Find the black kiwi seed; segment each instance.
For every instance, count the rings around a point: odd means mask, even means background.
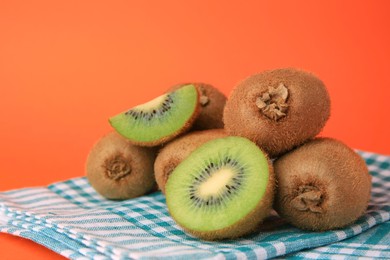
[[[127,110],[127,112],[122,112],[109,118],[109,122],[114,129],[120,134],[128,139],[132,144],[147,147],[156,147],[166,143],[172,140],[176,137],[189,131],[200,112],[199,97],[199,93],[197,89],[194,85],[186,85],[170,93],[165,93],[149,101]],[[135,111],[130,113],[130,110]]]
[[[139,112],[134,110],[130,110],[124,113],[127,115],[129,115],[136,119],[140,118],[144,118],[149,121],[153,118],[157,116],[157,114],[160,116],[167,112],[171,107],[172,102],[173,104],[173,100],[172,95],[175,93],[170,93],[172,94],[168,94],[165,100],[162,104],[161,108],[157,109],[159,110],[153,109],[153,110],[149,112],[145,111],[141,111]]]
[[[200,177],[194,177],[193,185],[190,186],[190,194],[189,198],[194,201],[195,206],[199,206],[200,207],[205,205],[209,206],[217,204],[218,205],[222,202],[221,197],[233,196],[236,193],[237,189],[241,184],[241,180],[243,172],[243,167],[237,168],[238,161],[227,160],[223,160],[220,164],[216,165],[212,162],[208,164]],[[230,185],[226,184],[225,186],[226,190],[222,192],[222,196],[215,198],[212,196],[206,199],[200,198],[196,196],[195,192],[198,187],[202,181],[208,180],[204,175],[211,176],[213,172],[217,171],[223,166],[231,166],[236,172],[238,175],[231,179],[236,183],[234,185]]]
[[[223,137],[227,137],[223,129],[213,129],[211,130],[195,131],[186,134],[174,140],[163,147],[159,152],[156,159],[154,166],[155,177],[158,185],[161,191],[165,194],[165,184],[170,174],[179,163],[198,147],[202,144],[208,141],[213,139]],[[210,173],[210,168],[205,167],[202,174],[198,177],[203,181]]]

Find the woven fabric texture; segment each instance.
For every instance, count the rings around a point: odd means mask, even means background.
[[[239,239],[214,242],[203,241],[189,235],[176,225],[168,213],[163,194],[157,192],[134,199],[122,201],[109,201],[97,194],[84,177],[71,179],[44,187],[27,188],[0,193],[0,231],[26,238],[45,246],[70,259],[225,259],[303,258],[308,259],[350,258],[359,257],[390,259],[390,157],[368,152],[357,151],[365,160],[373,178],[372,195],[366,214],[355,223],[343,229],[325,232],[307,232],[285,224]],[[274,215],[268,223],[278,223],[278,217]]]

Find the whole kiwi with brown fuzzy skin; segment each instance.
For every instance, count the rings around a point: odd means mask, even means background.
[[[270,70],[250,76],[239,83],[232,91],[226,103],[224,111],[223,119],[227,133],[231,135],[237,135],[245,137],[251,140],[268,153],[271,158],[277,157],[310,139],[316,136],[322,129],[325,125],[330,115],[330,98],[323,82],[317,77],[311,73],[301,70],[293,68],[287,68],[283,69]]]
[[[201,109],[199,115],[195,121],[191,129],[192,131],[197,130],[205,130],[210,129],[223,128],[224,126],[222,118],[223,116],[223,111],[227,98],[224,94],[215,87],[209,84],[198,82],[193,83],[178,84],[172,87],[169,91],[179,88],[184,85],[193,84],[198,89],[200,96],[199,100]]]
[[[160,149],[155,161],[154,166],[154,172],[156,181],[159,188],[165,194],[165,185],[171,172],[175,169],[177,165],[187,157],[192,152],[197,148],[204,143],[213,139],[219,138],[227,136],[223,129],[208,129],[210,130],[194,131],[186,134],[172,141]]]
[[[100,138],[90,151],[86,163],[86,175],[92,187],[100,194],[104,197],[110,199],[120,200],[138,197],[143,195],[153,190],[156,186],[153,170],[153,166],[156,154],[156,149],[136,146],[131,144],[127,139],[115,132],[111,132]]]
[[[295,226],[305,230],[321,231],[330,230],[344,227],[352,223],[365,213],[370,198],[371,184],[371,178],[364,160],[353,150],[343,143],[337,140],[329,138],[317,138],[309,142],[277,159],[274,163],[274,169],[278,185],[274,206],[279,215]]]

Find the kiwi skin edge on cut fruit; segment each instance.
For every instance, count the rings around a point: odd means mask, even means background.
[[[166,186],[166,201],[169,213],[176,222],[187,232],[199,238],[206,240],[217,240],[237,238],[259,231],[262,222],[271,212],[274,195],[275,182],[272,165],[265,153],[252,142],[245,138],[234,136],[214,139],[203,144],[196,149],[175,168],[168,180]]]
[[[223,110],[226,103],[227,97],[220,91],[215,87],[209,84],[200,82],[196,82],[192,83],[185,83],[176,85],[170,88],[169,91],[175,90],[185,85],[191,84],[195,86],[198,90],[200,96],[199,100],[200,104],[200,113],[199,115],[193,124],[191,131],[204,130],[210,129],[223,128],[224,126],[222,118],[223,116]]]
[[[329,138],[317,138],[309,142],[277,159],[274,163],[274,170],[278,185],[276,193],[274,207],[280,216],[298,228],[315,231],[325,231],[344,227],[354,222],[365,213],[370,199],[371,185],[371,178],[364,160],[353,150],[340,141]]]
[[[109,118],[109,122],[114,129],[120,134],[128,139],[132,144],[140,146],[153,147],[161,145],[190,130],[194,122],[197,118],[200,112],[199,91],[194,85],[190,84],[181,87],[173,91],[164,94],[150,101],[127,110]]]
[[[86,163],[86,176],[91,185],[99,194],[108,199],[121,200],[138,197],[152,191],[156,186],[153,170],[153,164],[155,159],[156,153],[154,148],[142,147],[132,145],[129,141],[115,132],[110,132],[98,140],[89,152]]]
[[[322,129],[325,125],[330,115],[330,98],[324,83],[317,77],[313,74],[305,71],[293,68],[285,68],[265,71],[261,73],[250,76],[238,83],[232,91],[225,105],[223,117],[226,132],[230,135],[236,135],[245,137],[253,141],[266,152],[271,158],[275,158],[316,136]]]
[[[160,190],[165,194],[165,185],[170,173],[175,169],[178,164],[182,161],[193,151],[202,144],[210,140],[227,136],[223,129],[211,129],[209,130],[195,131],[187,133],[177,138],[163,146],[158,153],[155,161],[154,166],[155,178],[157,183]]]

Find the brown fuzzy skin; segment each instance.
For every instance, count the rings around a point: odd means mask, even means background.
[[[155,178],[157,183],[160,190],[165,194],[165,185],[170,173],[174,170],[179,163],[183,160],[193,151],[202,144],[208,141],[213,139],[222,137],[226,137],[227,135],[223,129],[212,129],[210,130],[196,131],[188,133],[174,140],[163,147],[162,147],[157,156],[154,164],[154,168]]]
[[[201,232],[203,231],[190,230],[183,227],[184,230],[193,235],[204,240],[213,241],[217,240],[232,239],[241,237],[258,232],[260,232],[262,225],[263,221],[269,216],[271,212],[274,199],[275,189],[275,178],[272,163],[268,159],[269,171],[269,178],[266,189],[262,199],[261,199],[256,207],[246,216],[231,226],[223,229],[213,231]]]
[[[191,84],[195,85],[198,90],[200,94],[200,104],[201,109],[200,114],[194,123],[191,130],[203,130],[212,129],[223,128],[224,126],[222,119],[223,115],[223,111],[227,98],[225,95],[212,85],[204,83],[186,83],[173,86],[170,91],[174,90],[184,85]],[[203,102],[204,98],[206,98],[207,102]]]
[[[277,157],[310,139],[314,137],[322,130],[330,115],[330,99],[326,88],[322,81],[312,74],[304,71],[292,68],[265,71],[259,74],[252,75],[239,83],[233,90],[225,106],[223,119],[227,133],[231,135],[237,135],[245,137],[253,141],[273,158]],[[269,87],[277,88],[282,82],[288,90],[288,96],[286,101],[288,106],[286,116],[276,120],[271,119],[264,115],[256,104],[256,100],[268,91]]]
[[[86,163],[86,176],[90,183],[97,192],[106,198],[111,199],[120,200],[133,198],[141,196],[153,190],[156,185],[153,170],[153,165],[156,154],[155,149],[136,146],[132,145],[129,141],[115,132],[110,132],[97,141],[97,142],[90,151]]]
[[[341,142],[330,138],[317,138],[275,160],[274,168],[278,186],[275,201],[275,210],[290,223],[299,228],[316,231],[325,231],[344,227],[352,223],[365,213],[370,198],[371,186],[371,178],[364,160],[354,151]]]

